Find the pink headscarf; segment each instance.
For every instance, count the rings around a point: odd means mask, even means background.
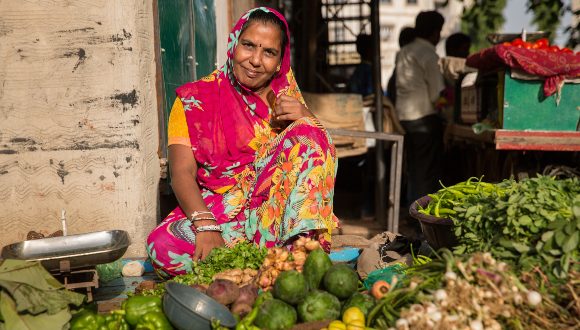
[[[253,162],[256,156],[255,140],[265,135],[271,139],[269,107],[254,93],[238,83],[233,73],[233,57],[243,25],[247,22],[253,11],[260,10],[273,13],[284,23],[287,40],[291,40],[287,23],[283,16],[272,8],[260,7],[248,11],[239,20],[230,34],[228,40],[227,61],[220,69],[197,81],[180,86],[176,91],[182,102],[184,107],[194,157],[200,165],[197,175],[198,182],[202,187],[218,193],[223,193],[235,185],[242,172],[249,171],[254,172]],[[280,70],[271,81],[271,86],[276,96],[282,93],[296,97],[303,102],[301,95],[290,68],[290,48],[288,42],[285,48]]]

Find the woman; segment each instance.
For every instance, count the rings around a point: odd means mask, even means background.
[[[263,247],[286,246],[299,235],[314,236],[328,252],[330,248],[330,233],[338,224],[333,212],[333,195],[336,160],[335,150],[325,130],[306,107],[290,68],[289,32],[285,19],[273,9],[261,7],[248,11],[238,22],[231,33],[228,42],[227,62],[222,68],[196,82],[185,84],[177,89],[177,98],[171,112],[169,123],[169,159],[173,188],[180,205],[148,236],[147,251],[159,275],[166,277],[191,271],[192,262],[206,257],[214,247],[231,246],[243,241],[249,241]]]

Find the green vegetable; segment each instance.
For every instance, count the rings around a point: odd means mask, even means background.
[[[125,318],[128,323],[132,326],[136,326],[139,322],[140,318],[150,313],[161,312],[162,314],[162,305],[161,298],[157,296],[131,296],[121,305],[125,311]]]
[[[121,310],[116,310],[118,311],[113,311],[105,316],[106,328],[109,330],[129,330],[130,328],[124,316],[125,312]]]
[[[418,212],[428,215],[443,218],[456,219],[455,215],[457,212],[454,208],[461,205],[464,200],[472,195],[480,195],[487,196],[493,194],[504,195],[503,188],[490,183],[483,182],[482,179],[473,177],[464,182],[462,182],[446,188],[440,181],[442,188],[437,193],[428,195],[431,199],[430,203],[424,208],[420,206],[418,208]]]
[[[237,323],[235,330],[258,330],[258,328],[252,325],[255,319],[258,314],[259,309],[265,301],[273,299],[273,295],[272,295],[271,291],[265,291],[258,295],[254,303],[252,311],[245,316],[241,321]]]
[[[305,261],[303,270],[304,278],[305,278],[308,290],[313,290],[318,289],[326,271],[332,266],[332,262],[330,258],[326,252],[320,248],[314,250],[309,253]]]
[[[371,295],[355,292],[345,303],[342,308],[342,315],[349,307],[358,307],[363,313],[367,317],[369,312],[375,304],[375,299]]]
[[[470,253],[477,251],[490,251],[494,257],[508,261],[516,270],[529,271],[539,266],[552,282],[564,279],[571,270],[580,271],[580,264],[572,262],[580,257],[579,248],[580,235],[578,231],[580,224],[580,217],[573,214],[573,206],[580,197],[580,182],[578,178],[559,180],[545,175],[520,181],[508,180],[496,185],[495,192],[488,183],[483,186],[489,193],[484,191],[468,196],[462,201],[462,206],[453,208],[457,212],[454,216],[455,232],[460,244],[453,249],[456,254]]]
[[[173,329],[173,328],[163,312],[159,311],[150,311],[140,317],[136,325],[135,329],[140,330],[169,330]]]
[[[274,284],[273,291],[274,297],[292,305],[295,305],[305,297],[307,290],[306,282],[303,274],[295,270],[289,270],[281,273],[277,278]]]
[[[193,262],[190,270],[187,274],[175,276],[172,281],[188,285],[197,284],[208,284],[212,282],[212,277],[216,274],[229,269],[259,269],[263,262],[267,253],[267,249],[261,248],[250,242],[241,242],[230,248],[226,247],[214,248],[206,259],[200,262]]]
[[[308,322],[326,320],[334,320],[339,318],[341,313],[341,305],[339,299],[335,296],[327,292],[320,290],[315,290],[308,293],[308,294],[300,304],[296,307],[301,321]]]
[[[268,299],[259,307],[255,321],[255,325],[261,329],[278,330],[286,330],[293,327],[297,320],[297,316],[296,311],[293,307],[282,301],[277,299]]]
[[[347,265],[343,264],[336,264],[329,268],[324,276],[323,281],[324,287],[327,291],[340,299],[344,299],[349,298],[352,294],[358,290],[359,279],[357,273]]]
[[[104,316],[95,313],[89,310],[84,310],[74,315],[70,323],[70,330],[108,330],[106,319]]]

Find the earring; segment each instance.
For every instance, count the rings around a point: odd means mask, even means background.
[[[279,72],[281,68],[281,65],[278,65],[276,71]]]

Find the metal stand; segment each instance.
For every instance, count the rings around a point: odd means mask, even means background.
[[[383,141],[390,142],[391,146],[390,178],[389,183],[389,195],[387,200],[384,196],[379,196],[380,202],[377,206],[383,209],[383,214],[385,213],[383,205],[387,205],[387,230],[398,234],[399,220],[400,198],[400,192],[402,171],[403,147],[404,135],[361,131],[357,131],[344,129],[329,129],[326,130],[332,135],[355,137],[370,138]],[[379,221],[383,219],[376,219]]]
[[[70,271],[70,260],[60,260],[60,272],[53,274],[55,278],[59,279],[66,289],[72,290],[85,288],[87,292],[87,302],[93,302],[93,288],[97,289],[99,284],[99,279],[98,274],[95,268],[80,270]]]

